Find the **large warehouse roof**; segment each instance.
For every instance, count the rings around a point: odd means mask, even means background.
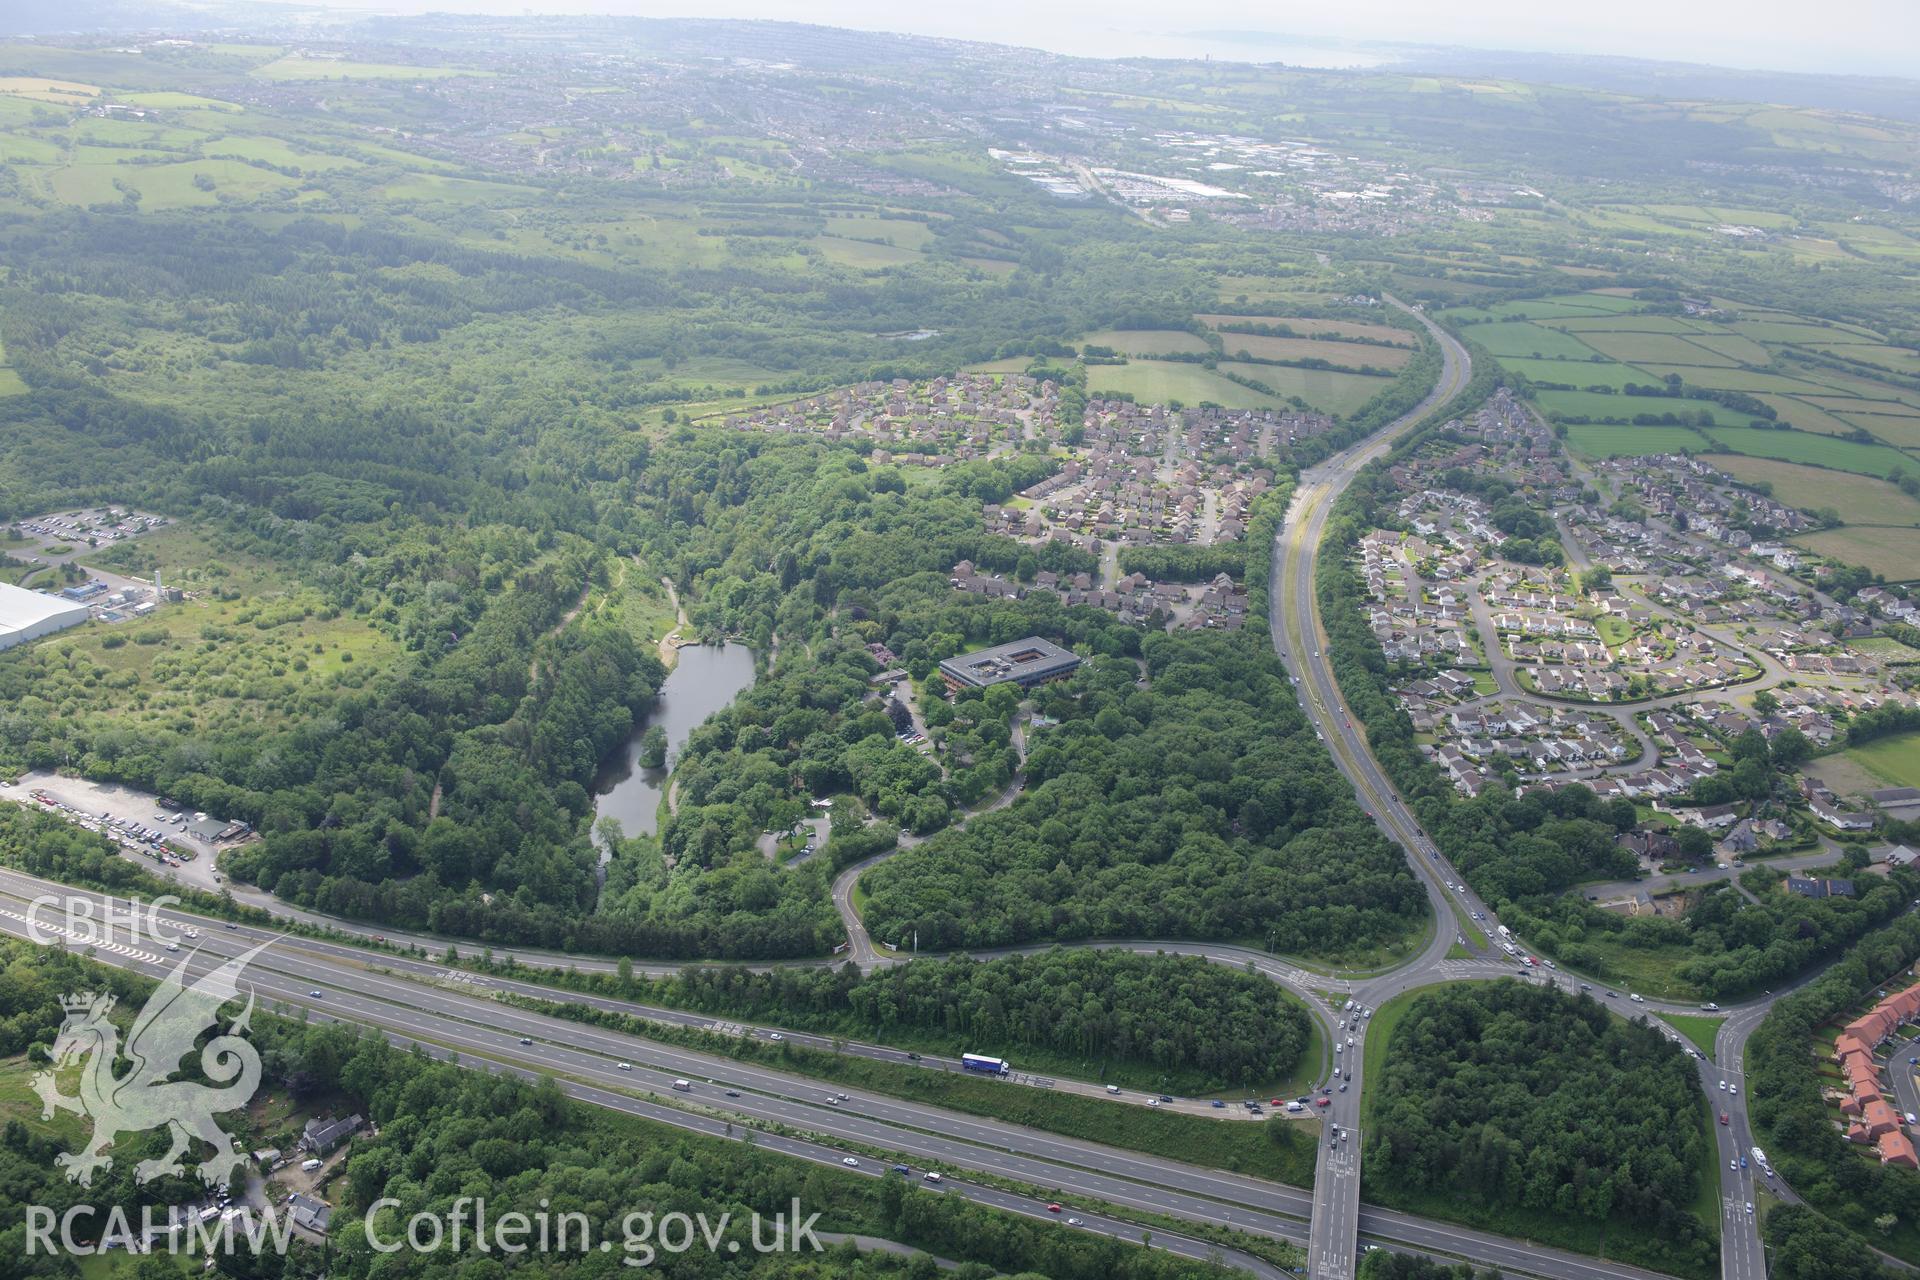
[[[46,594],[0,583],[0,646],[25,632],[27,638],[87,619],[88,613],[86,606]]]

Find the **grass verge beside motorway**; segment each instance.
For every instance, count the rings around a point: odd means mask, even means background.
[[[1263,1122],[1229,1121],[1118,1104],[1102,1099],[964,1076],[959,1073],[824,1052],[786,1042],[778,1045],[695,1030],[666,1027],[624,1014],[518,996],[502,996],[510,1004],[545,1014],[605,1027],[647,1039],[731,1057],[833,1083],[970,1114],[989,1117],[1079,1139],[1303,1187],[1312,1186],[1318,1129],[1307,1123],[1274,1117]]]

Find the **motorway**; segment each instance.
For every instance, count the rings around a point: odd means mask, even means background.
[[[897,1158],[950,1173],[943,1189],[1041,1217],[1049,1200],[1073,1200],[1227,1228],[1274,1240],[1303,1244],[1314,1199],[1299,1188],[1062,1137],[876,1094],[837,1090],[792,1073],[512,1007],[487,992],[516,985],[418,961],[371,956],[357,948],[168,910],[160,914],[183,948],[176,956],[151,940],[112,940],[89,949],[79,936],[60,939],[102,961],[158,977],[182,961],[195,976],[266,942],[247,970],[247,982],[271,1005],[370,1028],[401,1044],[418,1045],[484,1069],[553,1076],[576,1098],[701,1132],[731,1132],[781,1152],[838,1164],[852,1151],[862,1170],[879,1175]],[[1368,1209],[1357,1225],[1365,1234],[1411,1252],[1478,1262],[1550,1280],[1652,1279],[1653,1274],[1389,1211]],[[86,901],[97,918],[105,912],[106,896],[11,871],[0,871],[0,932],[29,937],[29,903],[49,897],[60,905],[40,918],[58,922],[69,902]],[[1091,1227],[1134,1238],[1140,1228],[1073,1206]],[[1212,1247],[1153,1229],[1154,1240],[1177,1252]],[[1275,1270],[1247,1254],[1231,1261],[1264,1276]],[[1042,1195],[1009,1193],[1007,1181],[1037,1189]],[[587,999],[531,986],[549,999]]]
[[[1274,644],[1300,691],[1302,705],[1365,806],[1418,870],[1428,864],[1421,851],[1432,848],[1356,731],[1327,659],[1314,582],[1319,551],[1334,504],[1365,465],[1387,452],[1397,438],[1459,393],[1471,377],[1471,358],[1457,340],[1426,317],[1389,296],[1388,302],[1417,316],[1440,345],[1444,365],[1433,389],[1419,405],[1385,428],[1302,473],[1286,519],[1276,541],[1269,595]],[[1367,1018],[1354,1027],[1335,1029],[1336,1038],[1352,1040],[1337,1056],[1349,1090],[1335,1093],[1325,1116],[1331,1133],[1336,1126],[1344,1140],[1322,1143],[1318,1162],[1308,1264],[1309,1275],[1327,1280],[1346,1280],[1355,1273],[1360,1215],[1360,1105]],[[1444,884],[1430,868],[1422,875],[1434,913],[1435,929],[1420,955],[1406,966],[1355,988],[1354,1003],[1373,1008],[1400,990],[1432,981],[1455,933]]]

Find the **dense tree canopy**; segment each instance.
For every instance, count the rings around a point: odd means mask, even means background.
[[[1565,1218],[1633,1225],[1653,1245],[1640,1255],[1696,1268],[1713,1258],[1712,1234],[1690,1211],[1710,1146],[1693,1060],[1656,1030],[1617,1018],[1594,1000],[1514,981],[1449,985],[1419,994],[1395,1026],[1371,1105],[1365,1164],[1370,1187],[1410,1191],[1486,1215],[1521,1210],[1531,1218]]]

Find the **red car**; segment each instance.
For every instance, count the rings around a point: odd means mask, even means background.
[[[1285,1100],[1278,1098],[1272,1098],[1270,1104],[1272,1107],[1281,1107],[1285,1105]]]
[[[1729,1125],[1729,1116],[1727,1112],[1721,1111],[1719,1119],[1719,1123],[1723,1126]]]
[[[1315,1105],[1322,1108],[1330,1107],[1331,1100],[1329,1097],[1323,1096],[1315,1100]]]
[[[1062,1212],[1062,1206],[1057,1203],[1051,1203],[1046,1206],[1048,1212],[1056,1214]]]

